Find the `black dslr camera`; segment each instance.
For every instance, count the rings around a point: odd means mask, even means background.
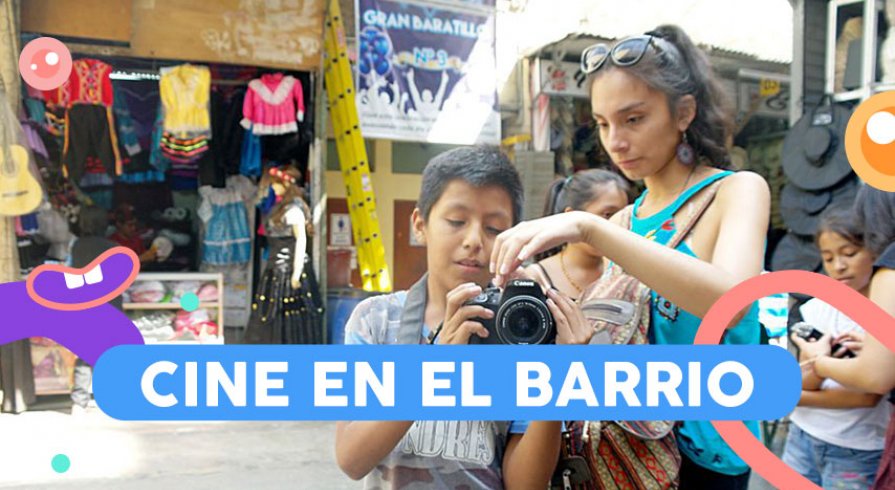
[[[529,280],[512,280],[506,286],[502,295],[497,287],[488,288],[476,297],[466,303],[466,305],[476,305],[485,307],[495,313],[493,319],[474,318],[488,330],[490,335],[485,339],[473,334],[469,339],[469,344],[550,344],[555,343],[556,332],[553,318],[546,304],[546,299],[540,286],[536,282]]]

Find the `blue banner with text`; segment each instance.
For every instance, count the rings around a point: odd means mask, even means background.
[[[94,389],[98,405],[110,416],[125,420],[712,420],[777,419],[791,412],[802,393],[799,365],[787,351],[775,346],[334,346],[284,346],[121,346],[104,353],[95,366]]]

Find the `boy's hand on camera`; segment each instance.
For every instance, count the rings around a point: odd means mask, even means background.
[[[490,272],[495,275],[495,285],[502,288],[509,279],[509,274],[521,266],[523,262],[541,252],[566,243],[573,243],[587,240],[586,225],[599,218],[592,214],[580,211],[574,211],[520,223],[512,228],[501,233],[495,240],[490,260]]]
[[[547,291],[547,305],[553,315],[556,326],[556,344],[588,344],[593,336],[594,331],[585,318],[579,305],[564,294],[552,288]]]
[[[484,338],[489,334],[486,328],[480,323],[471,319],[478,318],[492,319],[494,315],[492,311],[481,306],[463,305],[468,301],[474,298],[482,292],[482,288],[474,283],[467,283],[459,286],[448,293],[446,299],[445,318],[437,340],[437,344],[468,344],[471,334]]]

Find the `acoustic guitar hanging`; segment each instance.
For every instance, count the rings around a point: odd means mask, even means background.
[[[27,150],[22,145],[0,143],[0,215],[13,216],[25,215],[37,209],[42,199],[42,190],[38,182],[31,173],[28,166],[29,159]]]

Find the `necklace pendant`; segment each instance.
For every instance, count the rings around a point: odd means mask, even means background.
[[[564,254],[566,249],[564,248],[560,253],[561,268],[566,279],[573,288],[577,291],[579,296],[580,296],[584,289],[578,285],[571,277],[566,268],[564,260]]]

